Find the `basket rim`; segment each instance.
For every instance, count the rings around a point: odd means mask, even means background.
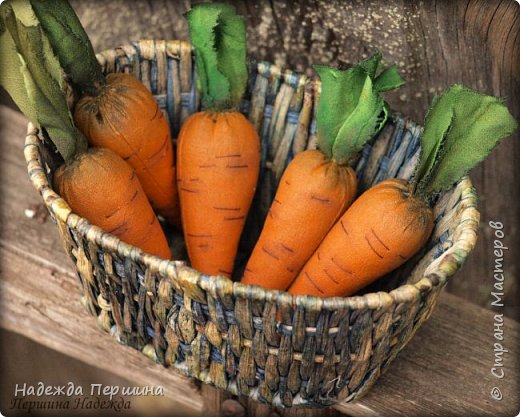
[[[68,204],[52,189],[40,160],[39,144],[42,143],[38,128],[29,121],[25,140],[24,154],[30,179],[33,186],[40,194],[52,216],[74,230],[80,227],[87,240],[95,241],[102,249],[117,253],[122,258],[128,257],[161,274],[168,276],[180,287],[185,288],[182,284],[195,285],[206,291],[246,298],[253,301],[270,301],[319,310],[324,309],[331,311],[346,308],[353,310],[387,308],[394,304],[412,302],[422,294],[442,285],[460,268],[476,243],[480,215],[477,209],[477,195],[468,176],[463,177],[454,187],[460,187],[466,201],[462,210],[458,215],[461,220],[453,232],[454,239],[452,245],[436,259],[433,260],[416,283],[402,285],[388,292],[382,291],[346,297],[319,298],[315,296],[299,295],[291,295],[285,291],[265,289],[259,286],[254,286],[232,281],[228,278],[220,275],[212,276],[201,273],[186,265],[186,261],[168,260],[148,254],[91,224],[85,219],[74,213]],[[256,65],[263,65],[267,61],[257,61]],[[99,57],[111,50],[100,52]]]

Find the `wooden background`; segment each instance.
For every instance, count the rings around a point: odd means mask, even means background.
[[[520,35],[520,5],[512,0],[465,0],[443,1],[369,0],[350,1],[308,0],[295,1],[284,0],[232,0],[238,11],[247,18],[249,55],[302,70],[313,64],[349,65],[378,48],[386,59],[397,64],[408,83],[397,92],[389,95],[389,102],[394,109],[421,122],[433,96],[452,83],[461,83],[489,94],[503,97],[515,117],[520,120]],[[503,222],[506,236],[503,242],[510,248],[504,261],[506,276],[505,314],[519,319],[520,288],[518,274],[520,251],[520,201],[518,197],[520,146],[517,134],[502,143],[487,160],[474,170],[471,175],[478,193],[481,224],[478,244],[463,269],[449,285],[449,291],[482,306],[490,307],[494,262],[492,250],[493,230],[487,225],[490,220]],[[138,39],[187,39],[187,26],[182,14],[191,6],[187,0],[153,0],[128,3],[123,0],[71,0],[97,51]]]
[[[452,83],[461,83],[486,93],[503,97],[515,117],[520,120],[520,35],[520,5],[513,0],[457,0],[451,1],[361,0],[255,0],[230,0],[246,18],[248,30],[248,48],[251,56],[272,61],[301,71],[313,64],[349,65],[379,48],[388,62],[396,62],[407,82],[404,87],[388,95],[388,100],[393,109],[411,117],[421,123],[433,96]],[[518,133],[502,143],[485,162],[472,171],[471,177],[478,192],[481,221],[478,244],[461,272],[449,283],[448,291],[490,309],[494,262],[493,249],[493,231],[488,225],[490,220],[504,223],[504,244],[509,247],[505,260],[505,309],[500,309],[510,317],[520,320],[520,286],[519,282],[520,234],[520,199],[516,198],[520,179],[520,147]],[[154,0],[130,2],[123,0],[70,0],[98,52],[136,39],[187,39],[187,28],[183,13],[191,6],[188,0]]]
[[[348,65],[369,54],[377,47],[388,61],[397,63],[408,84],[396,93],[388,95],[392,108],[421,122],[433,96],[450,84],[457,82],[503,98],[516,118],[520,120],[520,49],[520,6],[513,0],[475,0],[427,1],[383,0],[353,1],[303,0],[299,1],[281,0],[262,1],[230,0],[247,19],[249,50],[252,56],[302,70],[313,64]],[[487,160],[473,171],[471,176],[478,191],[482,223],[477,246],[464,267],[450,284],[448,291],[484,307],[490,307],[494,260],[492,250],[493,232],[487,223],[491,220],[504,222],[506,236],[503,242],[510,248],[505,257],[506,284],[505,314],[520,320],[519,236],[520,202],[516,197],[518,188],[520,147],[517,134],[500,145]],[[153,0],[132,2],[121,0],[71,0],[97,51],[139,39],[187,39],[187,28],[182,14],[189,8],[191,2],[183,0]],[[459,323],[453,318],[461,316],[457,310],[444,316],[437,321],[439,327],[430,332],[432,343],[416,339],[417,347],[410,346],[413,366],[418,362],[425,373],[420,381],[429,381],[429,375],[438,375],[440,362],[446,360],[433,347],[438,334],[457,334],[457,328],[449,329],[450,325],[469,329],[471,344],[466,351],[492,343],[487,333],[471,323],[492,323],[491,318],[472,313],[466,321]],[[409,385],[380,384],[391,389],[387,398],[378,391],[366,404],[389,413],[391,401],[406,395],[412,409],[426,398],[435,401],[436,395],[424,396],[430,389],[426,384],[422,392],[413,381],[417,373],[398,372],[394,368],[398,381]],[[455,375],[454,386],[464,387],[461,359],[454,354],[445,375]],[[5,350],[21,353],[25,342],[13,343],[13,338],[2,335]],[[444,393],[456,393],[444,378],[433,385]],[[489,401],[482,390],[466,395],[472,403],[477,397],[483,402]],[[451,297],[437,313],[456,306],[456,298]],[[20,368],[25,361],[13,362],[12,375],[20,376]],[[40,360],[45,356],[32,345],[29,350]],[[434,352],[421,356],[420,346],[433,348]],[[362,405],[357,412],[364,416],[370,410]],[[51,362],[66,366],[64,358],[57,358]],[[470,353],[471,358],[485,358],[487,353],[477,354]],[[426,367],[418,358],[428,358],[432,363]],[[481,371],[484,367],[472,364],[467,368]],[[458,391],[453,398],[463,408]],[[6,97],[0,93],[0,103],[8,103]],[[437,405],[424,404],[430,411]],[[476,380],[483,380],[483,376],[472,376]],[[95,373],[96,383],[102,375]],[[488,337],[479,341],[478,334]],[[416,388],[418,396],[410,395]],[[436,355],[438,363],[430,359]],[[331,409],[328,415],[337,415]],[[21,151],[18,159],[23,162]],[[79,375],[76,371],[67,375]]]

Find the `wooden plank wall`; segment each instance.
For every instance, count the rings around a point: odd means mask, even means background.
[[[259,0],[255,1],[231,0],[247,19],[249,51],[252,56],[287,65],[294,69],[302,70],[313,64],[349,65],[378,48],[389,61],[397,63],[407,82],[406,86],[388,97],[394,109],[421,122],[433,96],[452,83],[461,83],[489,94],[502,96],[515,116],[520,119],[520,47],[520,6],[514,0],[461,0],[453,1],[359,0],[355,1],[327,0]],[[500,145],[486,161],[474,170],[471,176],[478,191],[482,223],[478,244],[463,269],[449,285],[449,291],[485,307],[490,307],[494,260],[492,251],[493,231],[488,225],[489,220],[504,222],[506,236],[504,242],[510,248],[504,261],[506,274],[506,315],[518,318],[520,293],[518,264],[520,243],[520,199],[514,197],[518,193],[520,149],[518,134]],[[187,28],[182,14],[189,8],[190,2],[186,0],[151,0],[128,3],[123,0],[71,0],[97,51],[138,39],[187,39]]]

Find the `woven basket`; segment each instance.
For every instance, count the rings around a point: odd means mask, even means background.
[[[76,267],[82,290],[82,302],[103,328],[120,342],[140,350],[158,363],[237,395],[245,395],[276,406],[328,406],[340,401],[353,401],[366,393],[432,312],[439,294],[449,278],[457,271],[475,244],[479,219],[475,192],[468,178],[464,178],[450,191],[441,196],[434,207],[435,229],[426,247],[405,265],[358,296],[326,299],[288,294],[240,284],[224,278],[203,275],[179,261],[173,262],[148,255],[108,234],[72,212],[67,204],[52,189],[50,180],[56,164],[46,140],[30,124],[24,152],[31,181],[42,197],[58,227],[66,249]],[[305,76],[264,62],[251,62],[249,87],[242,109],[259,131],[263,149],[260,182],[237,260],[238,266],[243,265],[257,237],[281,174],[293,155],[307,148],[315,148],[315,123],[313,119],[319,83]],[[195,75],[190,44],[178,41],[141,41],[98,54],[98,58],[105,72],[125,71],[134,74],[151,90],[169,119],[173,137],[187,116],[200,108],[194,80]],[[420,127],[395,114],[374,141],[366,146],[356,165],[361,190],[388,177],[410,178],[418,158]]]

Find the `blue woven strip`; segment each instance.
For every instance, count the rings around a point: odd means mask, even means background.
[[[181,341],[179,341],[179,351],[182,351],[183,354],[188,355],[191,353],[191,348],[190,344],[187,344]]]
[[[387,156],[385,154],[381,159],[379,169],[374,179],[373,184],[376,184],[383,180],[387,178],[387,173],[389,161]]]
[[[299,119],[299,112],[289,111],[287,117],[287,121],[286,132],[288,132],[287,138],[288,146],[286,158],[284,164],[285,169],[291,161],[293,157],[293,144],[296,134],[297,126]],[[296,120],[294,120],[294,114],[296,114]]]
[[[409,160],[413,154],[417,151],[420,146],[421,129],[415,126],[411,130],[412,134],[412,138],[409,145],[407,149],[406,160]]]
[[[242,100],[240,104],[240,112],[242,113],[247,117],[249,113],[250,109],[250,101],[248,100]]]
[[[115,271],[117,275],[121,278],[123,277],[125,272],[124,267],[124,265],[120,262],[114,262]]]
[[[432,256],[434,260],[435,259],[436,259],[444,253],[445,251],[442,247],[441,245],[437,245],[435,250]]]
[[[235,317],[235,313],[233,311],[225,310],[222,307],[225,318],[227,323],[231,325],[238,324],[238,323]]]
[[[395,128],[391,139],[391,146],[387,155],[390,159],[393,156],[401,144],[402,140],[404,124],[402,120],[403,119],[398,119],[394,123]]]
[[[176,113],[175,103],[173,90],[175,81],[173,78],[173,59],[167,57],[167,74],[166,97],[166,110],[167,110],[169,126],[172,138],[176,138],[178,133],[178,128],[176,129],[173,118]]]
[[[142,79],[141,71],[141,67],[139,64],[142,60],[142,55],[140,47],[138,42],[132,42],[133,47],[135,48],[136,54],[138,72],[138,74],[137,74],[139,79]]]
[[[273,105],[269,104],[266,104],[264,110],[264,114],[262,130],[263,134],[261,138],[262,142],[261,165],[262,169],[265,170],[269,151],[270,143],[270,127],[273,110]]]
[[[156,94],[157,92],[158,78],[158,72],[157,63],[155,59],[149,61],[150,63],[150,81],[152,94]]]
[[[147,334],[152,338],[156,337],[155,336],[155,332],[153,328],[149,326],[147,326],[146,329]]]
[[[184,306],[184,299],[179,293],[175,292],[174,299],[174,303],[180,306]]]
[[[210,355],[211,360],[218,363],[224,363],[224,359],[219,349],[218,349],[213,346],[211,346]]]
[[[279,379],[279,386],[278,388],[281,393],[285,392],[287,388],[287,380],[288,380],[286,376],[280,376]]]
[[[264,121],[267,120],[271,120],[273,114],[273,110],[274,106],[271,104],[266,104],[264,110]]]
[[[294,124],[298,124],[300,113],[296,111],[290,111],[287,113],[287,117],[286,119],[287,123]]]
[[[228,326],[228,322],[227,320],[230,319],[230,315],[226,312],[222,304],[219,300],[215,300],[214,306],[215,310],[216,319],[220,326],[226,330],[227,330]],[[236,324],[234,317],[232,318],[233,322],[229,324]]]
[[[253,317],[252,321],[253,323],[254,328],[258,330],[263,330],[263,319],[260,317]]]
[[[192,303],[191,307],[193,314],[194,320],[199,324],[204,325],[207,321],[207,317],[204,313],[203,309],[203,305],[200,303],[193,300],[192,299],[191,305]]]
[[[167,108],[167,99],[166,94],[162,94],[158,95],[154,95],[154,99],[155,98],[157,102],[159,107],[166,110]]]
[[[387,172],[387,178],[396,177],[401,168],[404,164],[407,150],[408,149],[408,145],[412,138],[412,135],[410,131],[405,131],[402,137],[400,146],[396,150],[393,154],[391,158]]]
[[[364,169],[369,159],[370,155],[372,151],[372,147],[370,144],[366,144],[363,148],[361,152],[361,156],[356,165],[356,175],[359,182],[363,177],[363,175]]]
[[[285,83],[288,85],[289,85],[294,88],[297,88],[301,77],[301,75],[297,73],[293,72],[289,73],[291,74],[286,75],[285,79]]]
[[[193,100],[192,93],[190,92],[186,93],[186,92],[182,93],[181,94],[181,106],[185,108],[189,109],[192,101]]]

